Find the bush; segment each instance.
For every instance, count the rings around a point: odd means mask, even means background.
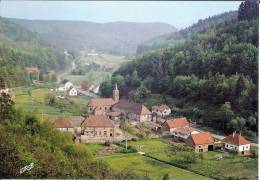
[[[128,146],[126,151],[125,146],[124,147],[124,148],[119,152],[122,153],[136,153],[137,151],[137,149],[136,148],[132,146]]]
[[[104,144],[104,146],[110,146],[110,142],[108,141],[107,140]]]
[[[252,157],[253,158],[258,158],[258,151],[255,149],[251,149]]]

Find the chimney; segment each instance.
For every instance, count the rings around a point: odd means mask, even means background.
[[[236,132],[233,132],[233,138],[234,136]]]

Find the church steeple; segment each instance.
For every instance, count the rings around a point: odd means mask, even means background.
[[[118,102],[119,100],[119,91],[117,85],[117,84],[116,82],[113,92],[113,97],[112,97],[114,101]]]

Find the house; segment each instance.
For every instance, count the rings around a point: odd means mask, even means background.
[[[81,116],[70,116],[66,117],[50,116],[48,119],[48,121],[52,124],[58,129],[62,131],[68,131],[76,134],[80,134],[81,132],[81,125],[85,118]]]
[[[112,111],[119,112],[121,113],[131,121],[141,122],[150,121],[152,120],[152,114],[147,107],[141,104],[128,101],[129,100],[125,100],[121,99],[123,100],[119,100],[116,104],[112,105]]]
[[[81,116],[69,116],[70,121],[72,125],[74,128],[74,130],[75,134],[80,135],[81,133],[81,125],[83,122],[85,118]]]
[[[73,87],[73,84],[69,81],[67,81],[64,85],[64,87],[66,91]]]
[[[212,151],[213,149],[214,144],[214,140],[210,132],[199,132],[201,133],[191,134],[186,141],[186,144],[192,147],[195,152],[203,152]]]
[[[173,131],[179,128],[186,128],[190,127],[190,125],[186,117],[182,117],[180,118],[170,119],[165,121],[162,125],[162,129],[165,131],[172,133],[175,132]]]
[[[235,132],[230,135],[226,137],[221,141],[224,142],[224,148],[230,151],[235,151],[239,153],[240,154],[244,155],[249,154],[250,150],[250,142],[244,138],[241,134],[238,134]]]
[[[85,119],[81,125],[82,133],[81,138],[80,138],[82,143],[99,142],[113,141],[114,139],[114,125],[112,121],[106,116],[100,115],[91,115]]]
[[[112,105],[116,104],[119,100],[119,91],[116,84],[114,89],[113,92],[112,98],[99,98],[91,99],[88,105],[87,106],[88,112],[92,113],[96,115],[107,115],[105,114],[111,111],[111,109]]]
[[[77,96],[77,90],[73,87],[71,87],[68,92],[69,96]]]
[[[157,115],[158,116],[163,117],[167,116],[171,114],[171,110],[167,105],[164,104],[157,106],[158,105],[152,106],[152,113]]]
[[[67,117],[60,117],[56,119],[52,119],[54,120],[51,122],[54,126],[56,128],[61,131],[64,131],[74,133],[74,128],[69,118]],[[48,120],[51,121],[51,119]]]
[[[200,132],[191,127],[181,127],[183,128],[178,128],[173,131],[173,134],[174,138],[175,138],[181,141],[186,141],[191,134],[196,134],[200,133]]]
[[[119,112],[110,112],[106,114],[109,118],[110,119],[115,121],[120,120],[120,118],[122,114]]]

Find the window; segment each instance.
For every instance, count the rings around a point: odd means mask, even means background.
[[[101,136],[101,131],[99,131],[99,135]]]
[[[107,131],[104,131],[104,136],[107,136]]]
[[[203,152],[203,149],[199,149],[199,152]]]

